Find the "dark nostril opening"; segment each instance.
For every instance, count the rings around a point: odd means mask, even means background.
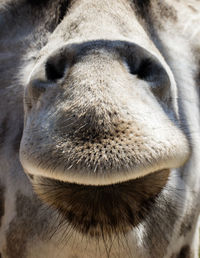
[[[55,57],[50,57],[48,61],[46,63],[45,69],[47,80],[51,81],[55,81],[62,78],[64,76],[66,67],[66,57],[62,56],[57,57],[53,56]]]
[[[147,59],[142,60],[142,61],[137,72],[138,78],[140,78],[140,79],[152,82],[155,78],[153,78],[157,75],[159,68],[155,63],[154,65],[153,61],[149,58]]]
[[[129,68],[129,72],[134,75],[139,79],[148,82],[148,83],[153,94],[162,99],[166,99],[166,93],[170,88],[170,79],[167,72],[161,62],[152,54],[148,51],[137,45],[133,44],[127,46],[122,49],[120,49],[120,53],[124,59],[125,56],[126,64],[127,62]]]
[[[143,58],[139,63],[137,59],[135,63],[133,61],[129,61],[128,63],[130,71],[131,74],[135,75],[140,79],[145,81],[149,83],[151,89],[154,94],[159,97],[162,98],[166,96],[166,91],[168,91],[170,86],[170,80],[168,75],[161,63],[154,58],[152,57]]]
[[[139,79],[147,81],[147,82],[160,83],[161,81],[166,83],[166,81],[169,82],[169,79],[167,74],[165,70],[159,62],[153,58],[149,57],[148,57],[139,61],[139,63],[137,59],[130,60],[130,58],[129,57],[128,63],[130,71],[131,74],[136,75]]]
[[[142,60],[137,72],[137,77],[148,82],[151,82],[157,84],[164,83],[165,86],[167,82],[168,83],[169,83],[169,79],[167,74],[165,70],[160,63],[159,64],[156,60],[149,58]]]

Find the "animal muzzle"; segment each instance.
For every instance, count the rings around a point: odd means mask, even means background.
[[[36,68],[32,75],[25,94],[25,126],[20,151],[20,160],[26,172],[34,176],[35,188],[40,197],[57,208],[72,225],[82,232],[97,235],[101,232],[126,231],[137,224],[147,214],[153,203],[165,185],[171,168],[176,168],[182,166],[189,156],[189,149],[187,139],[178,126],[177,114],[171,101],[173,95],[168,74],[159,61],[146,50],[134,44],[125,42],[94,41],[81,44],[75,44],[61,48]]]

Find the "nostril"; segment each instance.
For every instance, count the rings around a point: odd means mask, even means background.
[[[132,65],[132,61],[130,64],[129,62],[130,72],[131,74],[135,75],[140,79],[146,81],[149,85],[152,92],[158,97],[162,99],[166,97],[166,92],[169,90],[170,86],[170,81],[169,77],[167,73],[163,67],[158,61],[153,58],[149,57],[147,57],[140,61],[140,63],[136,65]]]
[[[160,67],[154,63],[153,62],[149,57],[148,59],[146,59],[142,60],[142,61],[139,67],[137,72],[138,78],[151,82],[155,81],[156,78],[159,72],[159,69]]]
[[[122,50],[121,49],[121,54],[124,59],[124,56],[129,69],[129,72],[133,75],[137,76],[138,79],[145,81],[149,84],[150,88],[150,89],[154,95],[162,99],[166,99],[166,92],[169,90],[170,86],[170,79],[167,72],[160,61],[153,55],[151,53],[144,49],[138,46],[134,45],[130,45],[127,52],[127,49],[128,48],[124,48],[126,51]]]
[[[156,60],[149,58],[142,60],[137,72],[138,78],[139,78],[148,82],[155,84],[155,85],[164,84],[164,85],[169,84],[169,78],[165,70],[160,63],[159,64]]]
[[[46,63],[45,67],[45,71],[47,80],[52,81],[56,81],[60,79],[64,76],[66,67],[67,66],[66,57],[62,56],[52,56],[54,57],[50,57]]]

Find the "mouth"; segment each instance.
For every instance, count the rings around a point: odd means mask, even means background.
[[[145,219],[154,206],[157,198],[166,184],[170,173],[170,169],[165,169],[150,174],[144,177],[139,178],[121,183],[101,186],[83,185],[73,183],[69,183],[43,177],[34,177],[33,185],[36,192],[43,201],[57,210],[61,215],[64,220],[76,230],[82,234],[97,238],[103,235],[109,235],[129,232],[134,227],[135,227]]]

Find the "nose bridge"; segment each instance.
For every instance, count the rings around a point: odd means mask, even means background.
[[[131,8],[129,1],[119,0],[121,1],[109,0],[110,1],[104,0],[100,1],[96,0],[85,0],[81,1],[75,1],[70,11],[71,14],[65,18],[65,20],[62,25],[62,28],[67,27],[70,31],[70,39],[76,38],[77,34],[79,38],[87,38],[87,40],[97,39],[102,38],[108,38],[115,37],[116,33],[118,37],[122,33],[126,34],[126,32],[132,27],[134,27],[135,33],[139,32],[139,24],[135,15],[133,8]],[[126,17],[126,24],[124,21],[124,17]],[[65,35],[67,36],[67,32]]]
[[[140,47],[135,45],[127,47],[127,44],[123,42],[108,42],[96,41],[75,46],[74,55],[74,59],[63,84],[64,90],[71,99],[69,103],[66,98],[67,113],[63,113],[57,126],[60,128],[66,127],[66,119],[68,124],[68,133],[73,137],[81,139],[90,137],[101,138],[108,134],[111,138],[116,135],[116,131],[126,133],[126,129],[130,126],[129,122],[132,121],[132,125],[138,122],[134,121],[134,116],[138,111],[139,104],[145,110],[147,105],[142,103],[140,96],[148,102],[148,97],[137,80],[133,79],[124,63],[127,55],[132,53],[135,59],[134,65],[138,66],[139,61],[146,55]],[[138,58],[136,54],[135,50],[140,53]],[[145,112],[142,116],[146,116]],[[135,131],[137,126],[135,125]]]
[[[170,80],[168,74],[158,59],[149,52],[140,46],[129,42],[123,41],[96,40],[94,41],[89,41],[79,44],[68,44],[47,59],[45,64],[47,77],[48,80],[55,79],[59,79],[68,80],[62,85],[73,85],[73,95],[81,93],[88,101],[88,103],[93,103],[94,100],[96,104],[104,99],[109,99],[109,96],[112,96],[111,102],[117,91],[119,96],[121,91],[126,92],[131,95],[137,88],[138,82],[142,83],[142,81],[149,84],[149,89],[151,83],[153,91],[160,97],[166,96],[166,90],[170,91]],[[55,78],[51,77],[54,73]]]
[[[119,115],[118,107],[120,104],[113,93],[117,91],[120,92],[120,82],[126,83],[126,74],[123,70],[124,68],[119,61],[119,57],[115,57],[113,53],[104,52],[106,51],[101,49],[99,50],[93,50],[89,53],[80,57],[79,61],[73,65],[65,83],[67,89],[68,85],[71,84],[71,95],[73,95],[73,108],[69,110],[70,114],[66,116],[72,117],[75,110],[76,114],[76,118],[72,122],[74,129],[83,126],[83,129],[78,131],[79,135],[91,134],[98,134],[112,131],[114,126],[113,124]]]
[[[54,52],[58,47],[67,44],[75,44],[85,42],[105,39],[106,40],[115,40],[128,41],[139,45],[149,50],[150,52],[159,54],[156,48],[150,42],[150,40],[146,32],[138,20],[134,10],[131,6],[129,1],[122,0],[118,1],[112,0],[107,1],[107,0],[100,1],[96,0],[85,0],[81,1],[74,1],[70,9],[70,13],[67,14],[61,23],[53,33],[44,49],[42,50],[41,55]],[[126,22],[124,22],[124,17],[126,17]]]
[[[160,90],[160,96],[165,95],[170,83],[167,73],[158,60],[147,51],[140,46],[126,41],[94,40],[96,41],[89,41],[78,44],[68,44],[54,52],[42,65],[45,69],[47,82],[53,81],[62,80],[62,84],[65,94],[69,96],[77,110],[84,110],[92,115],[87,117],[87,123],[92,125],[97,125],[99,120],[103,119],[109,123],[109,114],[125,110],[128,112],[133,105],[131,99],[139,100],[137,96],[143,95],[143,99],[146,94],[140,93],[144,90],[140,86],[148,82],[153,83],[157,96]],[[30,83],[28,89],[29,95],[37,99],[46,90],[42,84],[34,83],[34,78],[39,79],[41,70],[45,70],[39,67],[33,75],[33,82]],[[85,123],[84,119],[80,120]]]

